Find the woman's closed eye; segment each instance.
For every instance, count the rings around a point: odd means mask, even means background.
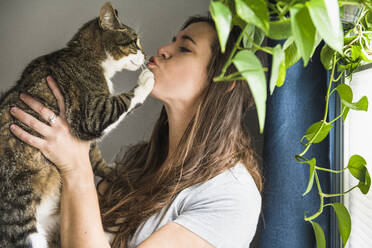
[[[183,52],[192,52],[190,50],[184,47],[180,47],[180,51]]]

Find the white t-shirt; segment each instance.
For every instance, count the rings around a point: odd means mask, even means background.
[[[190,230],[213,245],[217,248],[248,248],[255,234],[261,208],[261,196],[251,176],[242,163],[237,163],[235,166],[227,170],[205,182],[199,183],[185,189],[180,192],[167,208],[162,209],[160,213],[154,215],[148,219],[138,227],[132,239],[128,244],[130,248],[136,247],[153,233],[164,225],[169,222],[175,222]],[[161,217],[165,210],[165,216]]]

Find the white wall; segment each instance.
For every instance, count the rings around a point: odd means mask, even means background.
[[[0,0],[0,73],[1,77],[0,90],[2,92],[10,88],[16,81],[27,64],[35,58],[61,48],[68,42],[82,24],[97,16],[102,5],[106,1],[94,0],[33,0],[29,1],[21,0]],[[196,14],[206,14],[209,6],[209,0],[120,0],[111,1],[118,10],[120,20],[137,31],[142,39],[142,44],[149,57],[156,54],[157,48],[171,41],[172,36],[176,34],[187,17]],[[121,147],[148,138],[161,109],[161,102],[149,96],[143,106],[135,111],[128,117],[99,144],[107,161],[111,161]],[[116,91],[126,91],[134,87],[139,72],[120,72],[113,79]],[[262,143],[262,138],[257,132],[257,119],[253,110],[250,124],[256,134],[254,138],[259,151],[261,151]]]
[[[351,156],[356,154],[362,156],[367,162],[366,166],[371,176],[372,170],[372,157],[371,146],[372,134],[371,130],[372,122],[372,112],[371,108],[372,96],[372,87],[371,83],[372,67],[368,69],[353,73],[352,80],[349,84],[353,91],[353,102],[358,101],[362,96],[367,96],[369,103],[369,107],[367,112],[361,111],[350,110],[345,123],[344,134],[344,167],[346,167]],[[371,235],[372,231],[372,195],[371,190],[367,195],[362,194],[360,190],[357,188],[344,196],[345,205],[349,210],[351,217],[352,225],[350,237],[346,247],[351,248],[367,248],[372,247],[372,239]],[[358,181],[351,175],[349,171],[344,172],[344,191],[348,190],[352,187],[358,184]]]

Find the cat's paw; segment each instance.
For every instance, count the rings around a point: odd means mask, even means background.
[[[146,90],[150,92],[153,89],[155,81],[154,76],[154,74],[148,69],[144,69],[140,74],[138,78],[138,80],[137,84],[140,86],[145,88]]]

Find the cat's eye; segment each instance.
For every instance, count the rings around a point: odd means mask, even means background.
[[[121,46],[125,47],[130,45],[134,43],[138,48],[137,42],[138,44],[137,39],[133,39],[135,40],[131,40],[124,43],[122,42],[120,42],[116,43],[120,46]]]
[[[190,50],[184,47],[180,47],[180,51],[183,52],[192,52]]]

